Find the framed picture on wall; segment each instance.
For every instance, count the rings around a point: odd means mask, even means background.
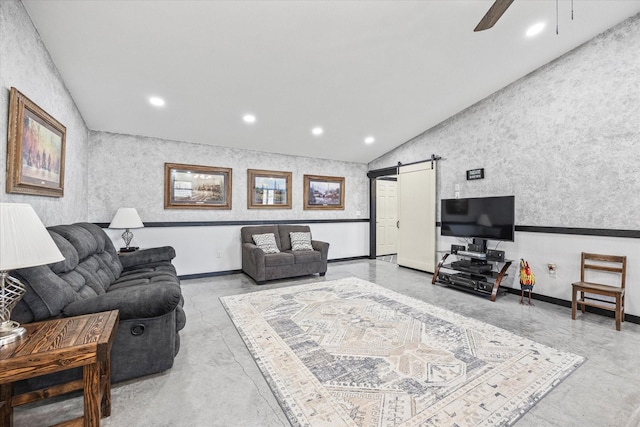
[[[226,168],[169,163],[165,163],[165,179],[164,200],[165,209],[223,209],[230,210],[232,206],[232,168]]]
[[[249,169],[247,183],[248,209],[292,209],[291,185],[292,179],[292,172],[272,171]]]
[[[7,168],[6,191],[10,193],[15,193],[56,197],[63,197],[64,191],[65,148],[66,127],[59,122],[20,92],[13,86],[10,91],[9,110],[9,126],[7,152]]]
[[[344,209],[344,191],[345,181],[344,177],[319,176],[315,175],[304,175],[304,209],[307,210],[321,209],[326,210],[339,210]]]

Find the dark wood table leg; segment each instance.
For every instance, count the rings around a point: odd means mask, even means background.
[[[13,390],[13,386],[11,382],[6,384],[0,384],[0,427],[13,427],[13,408],[12,404]]]
[[[107,355],[107,359],[100,364],[101,368],[100,379],[101,380],[100,391],[102,396],[101,403],[101,412],[102,418],[109,417],[111,412],[111,408],[110,377],[110,359]]]
[[[98,427],[100,423],[101,402],[100,401],[100,362],[83,366],[84,392],[84,416],[83,427]]]
[[[577,291],[575,287],[573,287],[572,290],[572,306],[571,317],[574,321],[576,317],[577,307]]]

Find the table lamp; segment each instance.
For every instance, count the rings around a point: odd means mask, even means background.
[[[11,312],[16,305],[26,292],[25,286],[17,279],[9,275],[9,271],[17,269],[54,263],[65,259],[50,235],[31,206],[27,204],[7,203],[0,203],[0,346],[18,340],[26,334],[26,329],[21,327],[19,323],[11,320]]]
[[[130,247],[130,243],[133,238],[133,234],[129,229],[136,228],[143,228],[144,226],[135,208],[119,208],[109,226],[112,229],[125,229],[122,235],[122,237],[125,243],[125,248],[120,249],[121,252],[132,252],[138,249],[137,247]]]

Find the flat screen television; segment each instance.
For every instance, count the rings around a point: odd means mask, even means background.
[[[455,199],[441,199],[441,235],[488,240],[514,241],[515,227],[515,196],[501,196],[499,197],[463,198]]]

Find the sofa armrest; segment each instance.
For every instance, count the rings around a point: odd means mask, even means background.
[[[157,317],[172,312],[181,301],[181,292],[179,287],[168,283],[156,283],[152,286],[146,285],[126,287],[102,294],[95,297],[76,301],[67,305],[63,310],[63,314],[68,317],[118,309],[120,313],[120,320]]]
[[[174,248],[170,246],[166,246],[162,247],[152,248],[139,250],[132,252],[121,253],[119,256],[120,262],[125,270],[143,265],[167,261],[171,261],[176,255]]]
[[[328,252],[329,246],[330,244],[326,242],[314,240],[312,240],[312,246],[314,250],[321,252],[322,260],[323,261],[327,261],[328,257]]]
[[[243,243],[242,248],[242,270],[258,282],[265,280],[265,255],[263,250],[259,248],[254,244],[250,243]]]

